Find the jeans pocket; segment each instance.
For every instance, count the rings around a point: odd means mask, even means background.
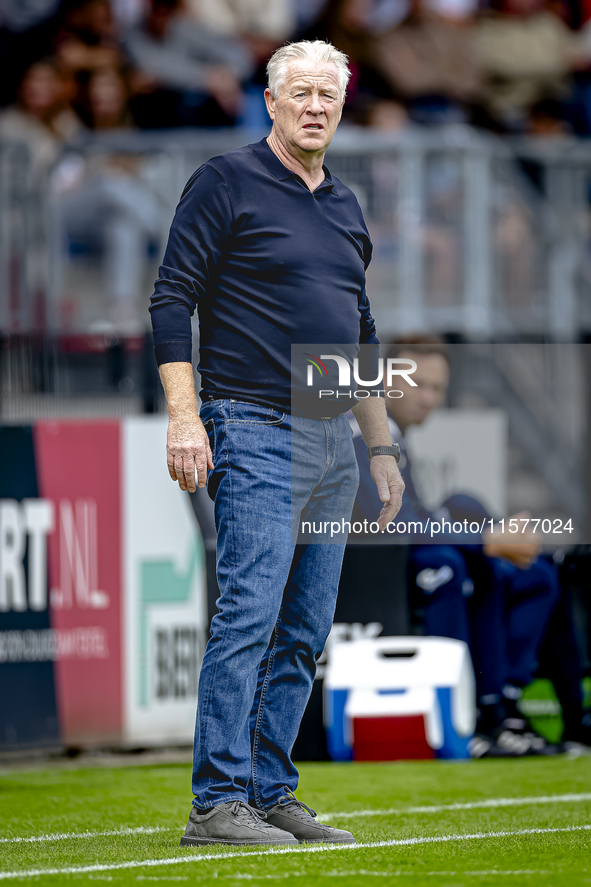
[[[226,420],[226,425],[232,424],[244,426],[245,425],[280,425],[285,421],[287,414],[276,408],[242,402],[237,402],[231,401],[230,404],[229,416]]]

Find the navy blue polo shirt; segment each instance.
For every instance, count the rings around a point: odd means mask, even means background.
[[[201,399],[229,397],[290,411],[290,345],[321,343],[349,344],[378,342],[365,289],[365,271],[371,258],[372,244],[357,200],[352,192],[325,168],[325,181],[313,192],[277,159],[265,139],[209,160],[194,173],[185,188],[176,211],[150,307],[158,364],[191,360],[191,317],[197,305],[199,315]]]

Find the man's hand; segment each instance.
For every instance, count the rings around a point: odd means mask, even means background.
[[[523,569],[528,569],[540,553],[540,547],[533,532],[527,530],[517,536],[507,531],[503,533],[491,531],[487,529],[483,535],[483,551],[486,556],[506,559]],[[512,516],[516,520],[530,517],[529,512],[521,512]]]
[[[376,485],[379,497],[384,504],[377,521],[381,531],[398,514],[402,503],[402,496],[405,486],[400,474],[396,460],[393,456],[376,456],[371,459],[370,466],[370,472],[372,479]],[[392,445],[386,410],[383,400],[377,397],[371,397],[360,401],[352,410],[361,430],[364,440],[368,447]]]
[[[405,487],[394,456],[385,455],[372,457],[370,464],[370,472],[372,479],[376,485],[379,497],[384,504],[377,521],[381,531],[389,522],[393,520],[400,510],[402,503],[402,497]]]
[[[207,434],[198,414],[192,366],[187,362],[172,362],[160,366],[160,375],[167,399],[169,418],[167,441],[167,461],[169,473],[172,479],[178,482],[182,491],[196,492],[195,469],[199,487],[205,487],[207,476],[207,468],[214,469],[213,460]]]
[[[207,434],[199,416],[195,414],[179,418],[170,418],[167,437],[167,461],[169,473],[173,481],[178,481],[182,491],[196,492],[195,470],[197,472],[197,483],[200,488],[205,487],[207,476],[207,468],[213,469],[213,460]]]

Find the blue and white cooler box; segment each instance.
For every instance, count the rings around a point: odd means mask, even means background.
[[[463,641],[434,637],[392,637],[337,643],[332,646],[324,686],[324,716],[329,754],[333,760],[382,760],[440,758],[451,759],[469,758],[468,743],[474,732],[476,715],[474,672],[468,647]]]

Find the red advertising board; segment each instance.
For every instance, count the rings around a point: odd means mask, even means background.
[[[54,530],[49,537],[48,563],[50,620],[58,648],[55,664],[56,693],[62,739],[67,745],[119,741],[122,727],[122,636],[121,577],[122,572],[121,459],[121,436],[119,422],[91,422],[39,422],[34,429],[35,452],[39,482],[39,495],[53,503]]]

